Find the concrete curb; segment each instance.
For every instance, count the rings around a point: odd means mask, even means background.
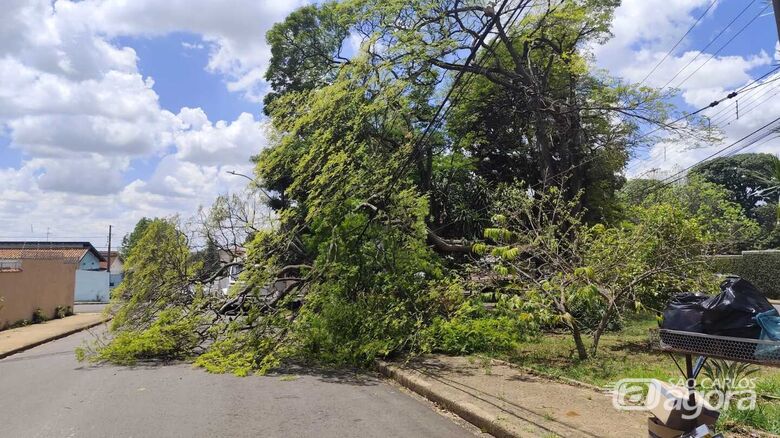
[[[4,352],[0,352],[0,360],[10,356],[44,344],[79,332],[105,323],[110,320],[110,318],[88,324],[84,326],[74,328],[64,332],[56,334],[44,339],[39,340],[23,346]]]
[[[467,402],[453,400],[438,392],[427,382],[413,373],[386,362],[377,360],[375,364],[378,371],[386,377],[394,380],[405,387],[450,411],[477,427],[481,430],[499,438],[514,438],[522,436],[501,424],[501,420],[497,416]]]

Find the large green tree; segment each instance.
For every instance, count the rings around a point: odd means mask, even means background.
[[[719,157],[704,162],[691,169],[690,173],[699,175],[707,181],[723,186],[730,191],[732,199],[743,207],[745,212],[752,217],[756,217],[756,208],[764,203],[776,203],[776,199],[768,192],[774,172],[774,161],[776,157],[770,154],[762,153],[747,153],[724,157]]]
[[[525,179],[530,196],[555,186],[573,216],[591,221],[612,216],[615,189],[622,183],[616,174],[640,138],[636,135],[639,123],[661,123],[665,110],[654,90],[626,85],[592,69],[588,50],[609,37],[609,25],[616,2],[557,0],[541,4],[527,0],[489,4],[458,0],[349,0],[306,6],[267,33],[273,54],[267,75],[274,92],[264,109],[270,119],[270,145],[255,158],[257,183],[267,192],[279,222],[272,228],[251,232],[243,277],[226,305],[216,298],[201,307],[231,309],[230,318],[219,312],[209,333],[208,351],[197,363],[214,370],[243,372],[271,367],[284,358],[299,357],[337,363],[365,364],[377,357],[417,348],[424,328],[451,315],[464,294],[447,292],[456,280],[450,269],[458,269],[475,254],[470,239],[482,236],[495,190],[504,183]],[[177,307],[191,309],[191,303],[175,303]],[[347,41],[360,40],[359,50]]]

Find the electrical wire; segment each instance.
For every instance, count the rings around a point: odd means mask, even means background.
[[[738,36],[751,24],[758,18],[762,15],[765,10],[770,6],[768,4],[762,9],[738,31],[715,52],[693,71],[680,82],[673,88],[679,88],[705,65],[710,61],[716,56]]]
[[[668,85],[672,82],[684,71],[712,44],[719,39],[722,34],[735,22],[754,4],[756,0],[751,0],[725,27],[721,29],[719,33],[699,51],[693,59],[692,59],[670,79],[661,87],[662,90],[668,87]]]
[[[673,52],[679,45],[690,33],[706,15],[715,4],[716,4],[717,0],[712,0],[708,7],[704,11],[689,28],[677,41],[666,53],[663,57],[647,74],[639,83],[638,85],[641,86]]]
[[[780,117],[777,118],[758,128],[734,142],[698,161],[665,179],[661,181],[662,185],[658,189],[665,187],[683,178],[687,173],[687,171],[699,164],[711,159],[732,148],[763,130],[780,121]],[[771,130],[759,138],[751,142],[744,146],[739,147],[727,153],[732,155],[757,142],[772,134]],[[649,193],[643,194],[643,196],[654,193],[656,191],[652,191]]]

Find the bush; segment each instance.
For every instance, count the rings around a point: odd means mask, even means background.
[[[48,320],[49,319],[48,317],[41,308],[36,308],[32,316],[32,322],[33,324],[42,323]]]
[[[57,306],[55,309],[55,319],[61,319],[66,317],[70,315],[71,314],[70,307],[61,306]]]
[[[710,259],[713,267],[717,272],[726,275],[737,275],[751,282],[769,298],[777,299],[780,298],[780,266],[780,250],[766,250],[762,251],[743,251],[741,255],[727,255],[715,256]]]
[[[442,318],[435,320],[433,324],[423,332],[422,351],[439,352],[450,354],[497,353],[511,351],[524,337],[524,327],[518,319],[505,316],[485,317],[473,319],[457,318],[446,320]]]

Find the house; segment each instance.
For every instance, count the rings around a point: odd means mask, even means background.
[[[222,249],[218,250],[218,255],[221,265],[230,265],[211,283],[206,286],[206,291],[213,294],[218,294],[227,295],[231,287],[235,284],[239,282],[239,276],[244,267],[243,262],[246,254],[246,250],[240,246],[228,251]]]
[[[52,257],[58,255],[76,264],[73,293],[75,302],[93,301],[107,302],[109,297],[109,275],[105,268],[101,269],[101,262],[105,263],[106,259],[90,242],[48,242],[0,241],[0,250],[18,250],[24,253],[37,252],[41,254],[47,254]]]
[[[66,311],[73,308],[76,282],[76,272],[79,265],[80,252],[67,249],[27,249],[0,247],[0,308],[0,329],[24,320],[32,320],[35,313],[40,312],[47,318],[52,318],[59,312]]]
[[[105,260],[100,263],[101,269],[109,271],[109,288],[112,289],[121,283],[124,277],[124,261],[118,251],[110,251],[110,255],[108,251],[101,251],[100,254]],[[110,259],[110,269],[107,268]]]

